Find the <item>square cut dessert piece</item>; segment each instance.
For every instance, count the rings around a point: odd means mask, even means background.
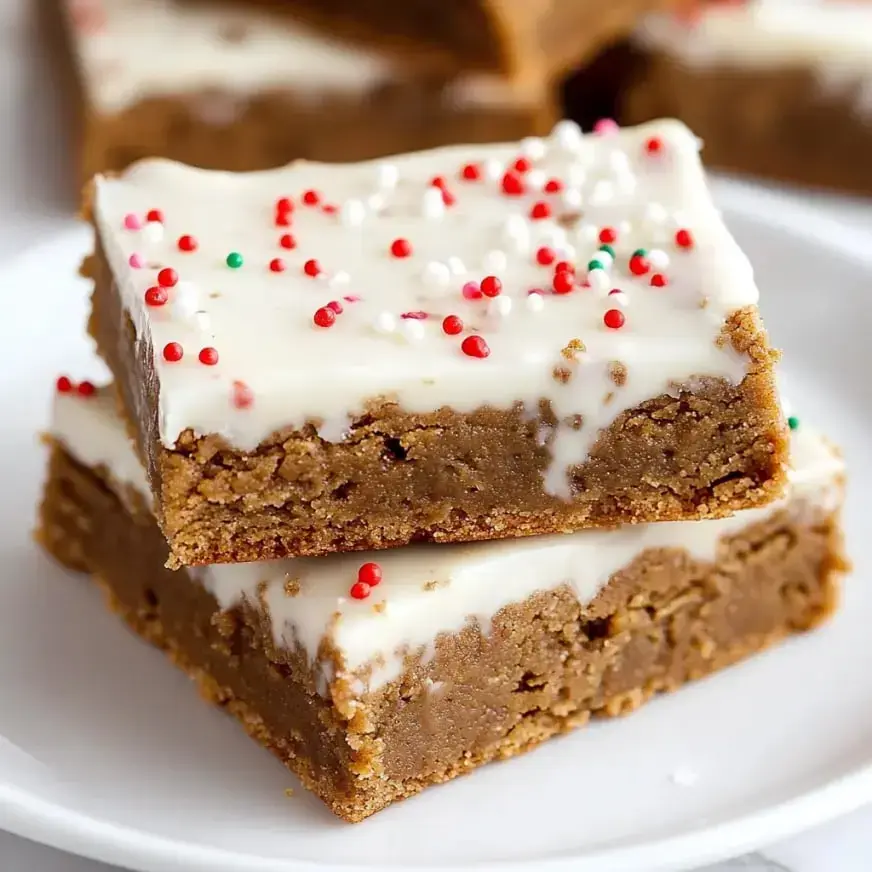
[[[217,0],[192,5],[173,0],[41,0],[70,66],[71,100],[80,130],[82,183],[100,171],[118,171],[142,157],[165,157],[204,167],[240,171],[280,166],[296,158],[348,161],[463,141],[499,141],[547,131],[557,118],[547,87],[532,80],[513,82],[497,74],[458,73],[451,75],[409,70],[372,48],[357,47],[269,11],[237,8]]]
[[[108,594],[109,602],[139,635],[163,647],[211,700],[238,718],[251,736],[271,750],[343,819],[356,822],[400,799],[496,759],[508,758],[598,716],[627,713],[655,694],[727,666],[797,631],[814,627],[834,610],[843,562],[838,520],[843,474],[841,458],[819,436],[801,426],[793,435],[793,466],[786,496],[773,504],[722,519],[656,524],[469,545],[415,545],[385,552],[167,570],[167,544],[149,512],[146,478],[109,396],[58,396],[52,427],[50,472],[41,513],[40,541],[62,563],[92,575]]]
[[[585,136],[567,122],[549,138],[497,146],[455,147],[397,157],[391,161],[338,166],[298,163],[277,171],[240,175],[206,172],[163,161],[143,161],[118,177],[97,177],[89,198],[97,249],[84,268],[95,279],[90,330],[112,371],[147,470],[174,567],[391,547],[415,541],[466,541],[558,532],[625,523],[713,517],[772,501],[785,483],[786,429],[775,392],[772,352],[759,319],[752,269],[710,201],[694,135],[676,122]]]
[[[677,8],[686,0],[610,0],[606,3],[589,0],[444,0],[435,4],[429,0],[410,0],[400,3],[377,0],[248,0],[248,6],[284,10],[288,15],[310,21],[330,32],[339,32],[356,42],[379,47],[417,64],[424,60],[452,70],[486,70],[520,78],[532,76],[556,78],[596,55],[603,47],[629,34],[643,14]]]
[[[712,166],[804,184],[872,195],[872,87],[872,6],[865,2],[812,0],[797,10],[795,4],[774,2],[713,3],[701,8],[690,19],[668,15],[655,15],[643,22],[633,42],[645,58],[622,99],[621,116],[632,123],[667,115],[683,119],[705,140],[707,161]]]

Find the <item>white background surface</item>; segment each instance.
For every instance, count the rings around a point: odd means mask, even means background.
[[[7,260],[23,250],[44,240],[69,221],[74,204],[64,132],[51,84],[49,59],[34,39],[22,13],[27,0],[0,0],[0,191],[0,259]],[[872,810],[860,812],[840,821],[757,855],[717,867],[718,872],[776,872],[782,868],[799,872],[865,872],[872,867]],[[109,867],[61,854],[0,832],[0,868],[5,872],[108,872]],[[867,233],[872,248],[872,204],[816,196],[820,208],[847,225]]]

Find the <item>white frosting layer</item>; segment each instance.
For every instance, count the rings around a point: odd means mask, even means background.
[[[699,13],[699,17],[688,23],[670,15],[656,15],[646,19],[639,31],[638,38],[643,45],[667,52],[689,64],[700,66],[727,65],[767,69],[783,67],[809,67],[817,73],[825,85],[853,87],[858,108],[872,110],[872,5],[862,0],[750,0],[743,4],[714,5]]]
[[[547,485],[552,493],[568,495],[567,467],[582,462],[598,436],[624,410],[706,375],[741,382],[748,360],[717,340],[730,313],[759,299],[750,264],[724,226],[707,190],[696,138],[681,123],[663,121],[616,133],[584,136],[564,121],[549,139],[491,146],[460,146],[398,157],[389,163],[370,162],[339,166],[300,162],[279,170],[238,175],[193,169],[165,161],[143,161],[118,178],[98,178],[94,220],[138,338],[152,340],[160,386],[159,422],[162,441],[170,449],[187,427],[199,434],[219,433],[241,450],[251,450],[274,430],[317,419],[321,437],[335,442],[373,398],[393,397],[409,412],[429,412],[446,406],[465,413],[486,405],[506,410],[521,402],[532,416],[547,398],[558,418]],[[536,261],[543,245],[576,267],[576,288],[569,294],[554,294],[555,266]],[[175,268],[180,281],[161,308],[146,306],[143,294],[156,282],[159,267]],[[503,192],[503,176],[523,154],[533,168],[520,175],[528,191],[517,197]],[[463,286],[491,275],[503,282],[499,298],[465,299]],[[484,338],[491,352],[485,360],[465,355],[460,343],[475,333]],[[314,326],[314,312],[334,300],[344,308],[330,328]],[[288,227],[275,227],[275,203],[285,195],[296,202]],[[616,260],[599,251],[598,232],[607,227],[617,231]],[[630,274],[630,257],[639,248],[650,251],[650,271],[640,276]],[[184,360],[168,364],[160,354],[170,341],[183,345]],[[445,335],[441,321],[451,313],[463,319],[462,335]],[[560,352],[574,338],[587,348],[569,365]],[[205,367],[197,358],[204,345],[218,349],[219,364]],[[303,204],[302,194],[311,189],[336,213]],[[151,208],[163,210],[163,222],[132,229]],[[409,240],[413,254],[394,258],[390,248],[396,239]],[[176,241],[185,233],[197,238],[196,252],[179,252]],[[609,309],[623,314],[625,326],[611,330],[603,321]],[[675,240],[678,228],[690,229],[694,247],[681,249]],[[447,207],[431,179],[442,176],[453,203]],[[324,271],[315,279],[304,273],[304,264],[314,258]],[[224,262],[231,251],[244,256],[244,266],[233,270]],[[614,362],[623,363],[627,377],[620,388],[613,378]],[[468,163],[482,172],[476,182],[459,178]],[[575,372],[567,382],[553,377],[557,364]],[[281,248],[281,234],[292,233],[297,248]],[[536,204],[552,213],[545,220],[530,217]],[[653,273],[666,275],[669,287],[652,287]],[[563,189],[557,193],[542,191],[551,179]],[[270,271],[273,258],[282,258],[283,272]],[[594,255],[604,268],[587,270]],[[423,312],[425,321],[401,316]]]
[[[682,548],[699,560],[715,561],[720,541],[782,508],[800,511],[812,506],[832,511],[840,504],[843,465],[839,456],[814,432],[803,427],[792,434],[792,467],[788,493],[780,502],[765,508],[748,510],[726,519],[629,526],[619,529],[465,545],[424,545],[379,552],[208,567],[198,570],[196,575],[226,609],[239,603],[244,596],[256,602],[258,585],[265,583],[262,601],[268,606],[277,645],[301,645],[315,663],[322,640],[326,637],[344,660],[344,673],[359,690],[374,689],[401,674],[404,651],[431,650],[439,634],[459,632],[472,620],[487,634],[495,613],[538,592],[569,585],[583,604],[591,601],[615,573],[649,548]],[[55,404],[54,433],[73,455],[88,465],[106,465],[118,480],[131,480],[136,457],[112,405],[72,396],[60,396]],[[357,600],[348,596],[360,565],[371,560],[379,562],[384,578],[367,599]],[[298,595],[289,597],[284,590],[287,579],[298,582]]]

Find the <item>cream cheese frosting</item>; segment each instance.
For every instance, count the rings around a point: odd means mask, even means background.
[[[458,146],[344,166],[299,162],[277,170],[246,174],[211,172],[160,160],[144,160],[116,178],[97,178],[94,209],[98,234],[138,341],[151,344],[160,387],[159,422],[161,442],[171,450],[183,431],[221,435],[238,450],[251,450],[277,429],[316,421],[321,438],[336,442],[373,399],[390,398],[411,414],[448,408],[467,413],[484,406],[508,410],[521,405],[534,418],[544,398],[558,417],[546,485],[550,493],[569,496],[568,469],[584,460],[598,436],[622,411],[707,376],[740,383],[750,362],[720,339],[728,316],[759,299],[752,268],[723,223],[707,189],[696,137],[678,121],[664,121],[585,136],[571,122],[561,122],[549,138],[489,146]]]
[[[590,602],[615,573],[649,548],[681,548],[700,561],[715,561],[722,540],[782,509],[834,511],[840,503],[843,466],[840,456],[814,431],[801,425],[791,437],[792,466],[787,494],[769,507],[747,510],[725,519],[662,523],[467,545],[418,545],[380,552],[206,567],[189,571],[215,596],[222,608],[231,608],[246,599],[266,606],[277,646],[301,646],[316,669],[326,678],[344,678],[360,693],[378,688],[401,674],[406,651],[432,653],[438,635],[458,633],[472,621],[487,635],[494,616],[504,607],[522,602],[537,592],[569,586],[582,604]],[[102,466],[110,471],[114,480],[147,490],[142,470],[110,397],[103,395],[85,398],[72,394],[56,395],[51,431],[71,455],[89,467]],[[356,599],[349,593],[363,565],[377,561],[382,578],[365,599]],[[334,675],[332,662],[318,659],[325,638],[342,660],[342,670]],[[285,586],[291,580],[296,594],[289,597]]]

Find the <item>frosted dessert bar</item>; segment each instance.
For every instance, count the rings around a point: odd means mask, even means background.
[[[656,524],[472,545],[417,545],[385,552],[166,570],[167,544],[147,510],[147,483],[110,397],[59,395],[52,425],[50,472],[41,513],[40,541],[61,562],[92,575],[108,594],[110,605],[143,637],[161,646],[197,681],[205,696],[239,719],[251,736],[271,750],[340,817],[356,822],[392,803],[493,760],[510,757],[598,716],[627,713],[655,694],[727,666],[797,631],[813,627],[833,612],[843,563],[838,521],[843,471],[838,455],[803,424],[793,434],[793,464],[788,492],[779,502],[720,520]]]
[[[416,541],[472,541],[641,522],[717,517],[774,500],[783,487],[787,431],[775,393],[772,352],[759,319],[753,271],[709,198],[695,136],[676,122],[584,136],[568,122],[548,137],[499,146],[457,147],[338,167],[301,162],[273,172],[237,175],[202,171],[163,161],[144,161],[117,177],[97,177],[90,202],[97,247],[85,270],[94,278],[91,331],[115,378],[145,465],[175,567],[392,547]]]
[[[278,167],[298,158],[338,161],[357,160],[462,141],[497,141],[547,131],[556,119],[554,103],[545,84],[533,79],[516,83],[499,74],[475,73],[436,74],[404,68],[381,52],[324,34],[282,15],[213,0],[195,4],[169,0],[43,0],[45,16],[57,32],[58,56],[66,56],[71,73],[66,77],[80,142],[81,183],[102,171],[116,171],[143,157],[165,157],[203,167],[239,171]]]
[[[682,118],[705,140],[708,165],[809,185],[872,194],[872,166],[867,156],[872,152],[872,5],[856,0],[809,0],[798,10],[794,0],[751,0],[745,3],[714,3],[700,9],[690,19],[658,14],[642,22],[634,42],[645,59],[623,99],[623,118],[632,123],[667,115]]]

